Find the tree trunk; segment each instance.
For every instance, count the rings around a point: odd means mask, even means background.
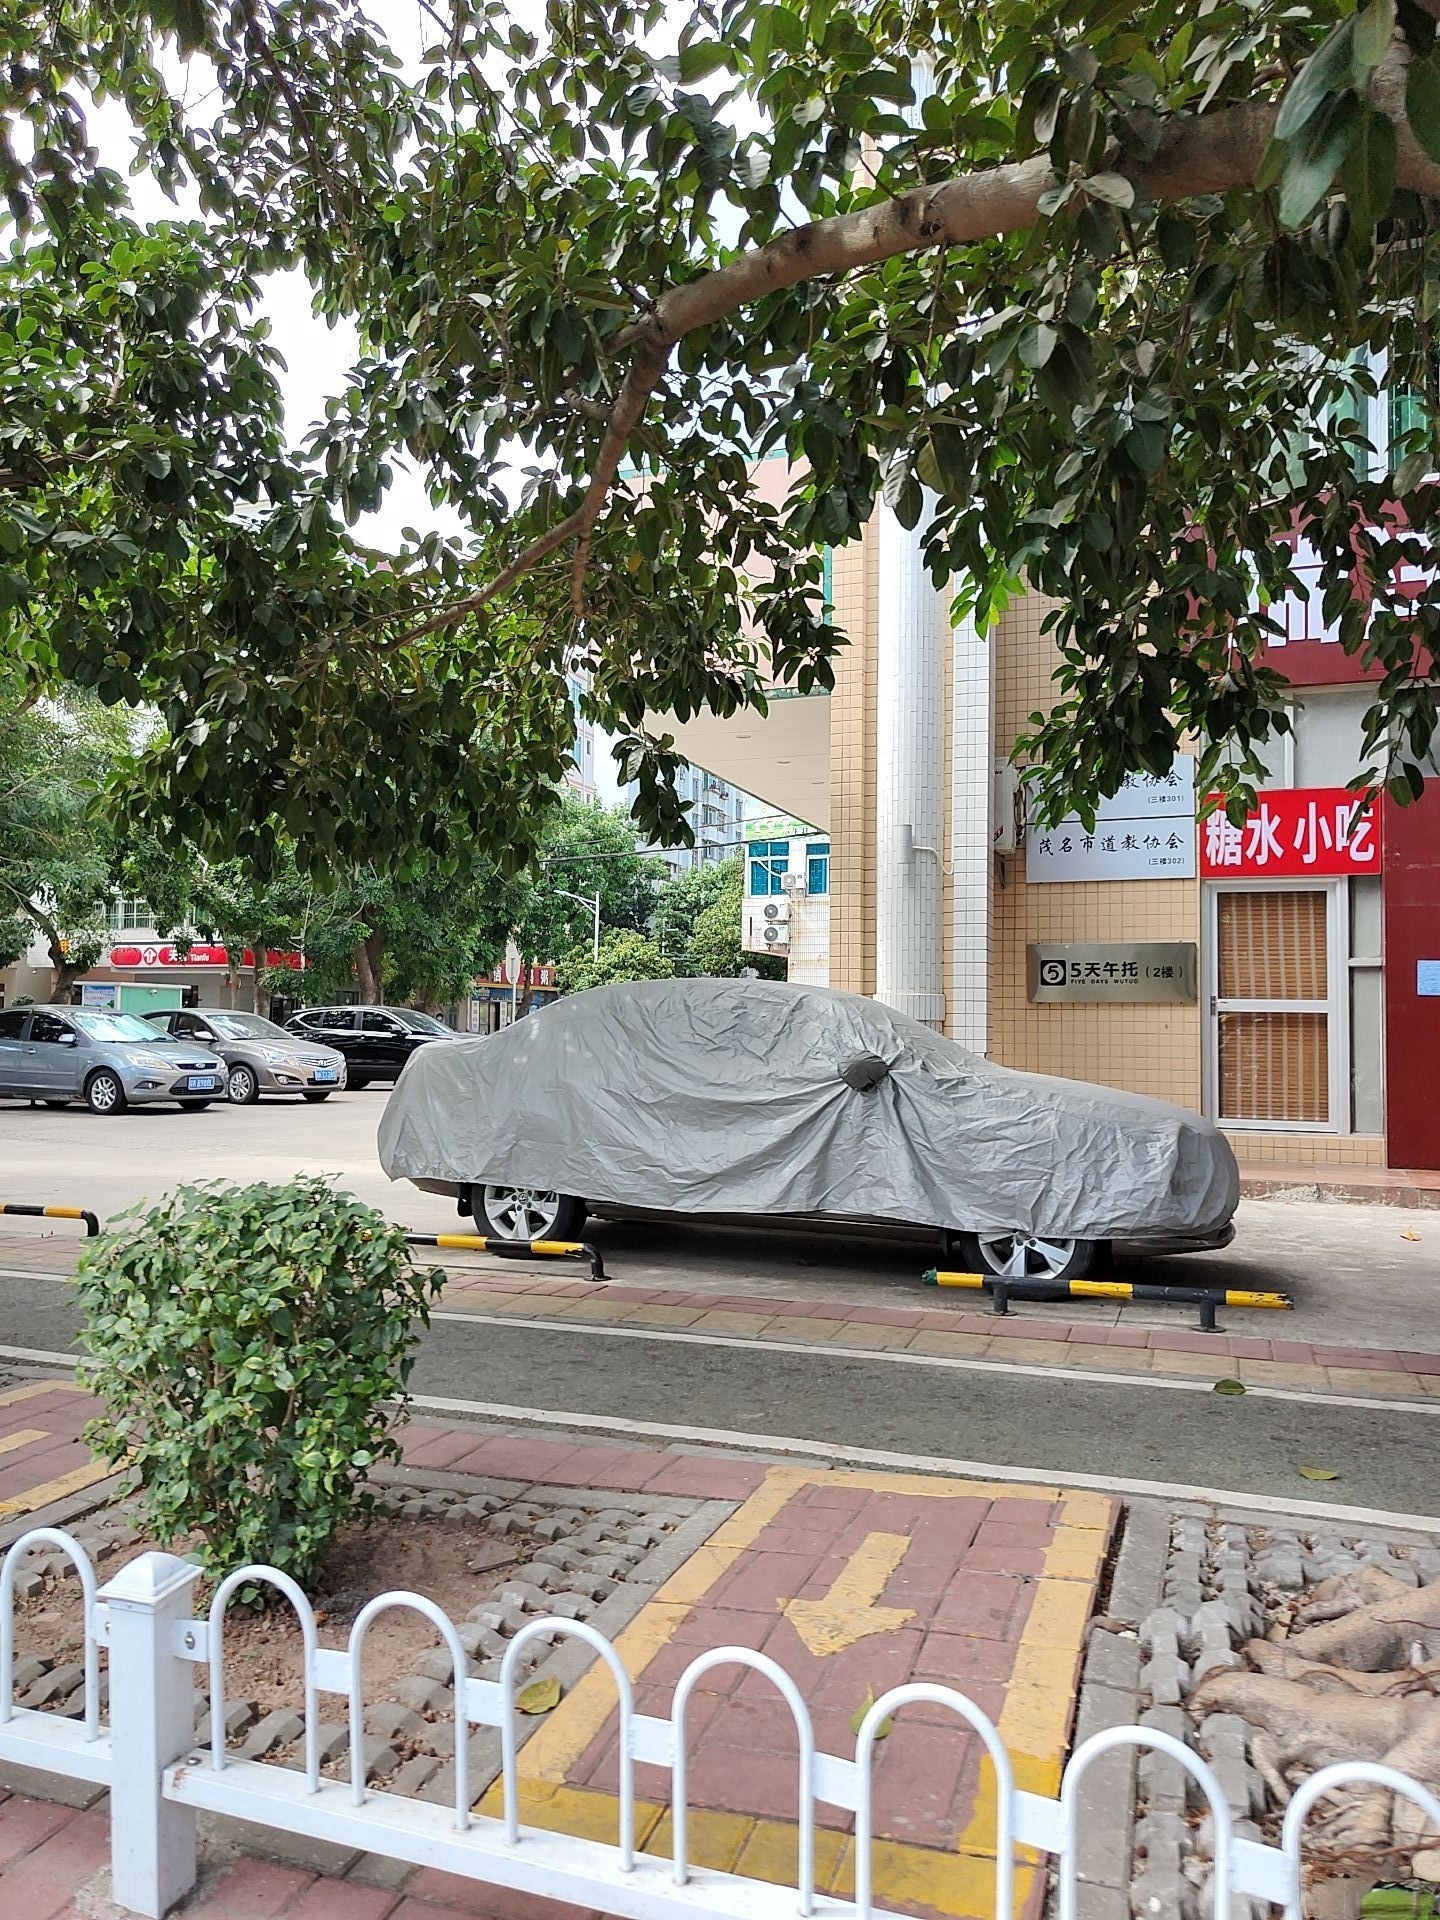
[[[270,990],[263,982],[262,977],[265,961],[265,950],[262,940],[253,937],[249,944],[252,955],[251,1010],[261,1017],[269,1018],[271,996]]]
[[[383,934],[375,928],[355,948],[354,963],[359,999],[362,1004],[375,1005],[382,1001],[382,972],[384,948]]]
[[[67,954],[59,932],[48,926],[45,930],[47,941],[48,955],[52,969],[51,1001],[58,1004],[68,1002],[71,991],[79,975],[88,968],[76,965]]]
[[[515,1015],[517,1019],[526,1015],[531,1007],[534,992],[533,979],[534,963],[525,959],[521,964],[521,973],[515,1000]]]

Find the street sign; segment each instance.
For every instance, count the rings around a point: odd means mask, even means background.
[[[1062,818],[1054,828],[1026,827],[1025,878],[1030,884],[1147,879],[1193,879],[1195,875],[1194,756],[1178,756],[1166,775],[1131,775],[1116,793],[1099,804],[1094,828],[1087,828],[1075,814]]]

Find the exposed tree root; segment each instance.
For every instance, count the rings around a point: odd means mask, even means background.
[[[1198,1718],[1217,1711],[1240,1715],[1252,1729],[1251,1758],[1278,1806],[1287,1805],[1300,1781],[1325,1766],[1353,1761],[1380,1761],[1440,1794],[1440,1582],[1417,1590],[1375,1568],[1319,1583],[1296,1608],[1288,1638],[1250,1641],[1244,1651],[1250,1670],[1212,1673],[1192,1690],[1187,1705]],[[1360,1889],[1381,1877],[1440,1879],[1440,1832],[1412,1802],[1368,1785],[1328,1795],[1308,1821],[1306,1856],[1312,1880]],[[1330,1911],[1326,1900],[1318,1899],[1312,1911]]]

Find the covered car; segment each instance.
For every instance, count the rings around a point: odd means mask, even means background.
[[[1201,1116],[1152,1098],[1002,1068],[874,1000],[823,989],[746,979],[686,979],[609,985],[573,996],[492,1036],[422,1050],[410,1061],[382,1116],[378,1151],[387,1174],[455,1197],[484,1232],[516,1238],[570,1238],[589,1208],[672,1212],[769,1223],[829,1221],[937,1229],[954,1237],[975,1269],[1059,1279],[1083,1274],[1101,1243],[1119,1240],[1159,1253],[1224,1245],[1239,1197],[1238,1169],[1227,1141]]]

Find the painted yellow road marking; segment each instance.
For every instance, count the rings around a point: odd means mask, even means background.
[[[916,1617],[914,1610],[879,1606],[880,1595],[900,1564],[908,1546],[906,1535],[872,1532],[854,1552],[826,1595],[820,1600],[788,1599],[781,1601],[781,1612],[789,1619],[806,1648],[817,1657],[836,1655],[868,1636],[897,1631]]]
[[[16,1451],[34,1443],[52,1437],[46,1430],[22,1429],[0,1438],[0,1455]]]
[[[0,1502],[0,1519],[13,1514],[31,1512],[67,1495],[93,1485],[109,1476],[116,1470],[104,1462],[93,1462],[50,1481],[42,1483],[23,1494]]]
[[[8,1406],[58,1391],[84,1392],[74,1381],[58,1379],[34,1382],[0,1393],[0,1407]]]

